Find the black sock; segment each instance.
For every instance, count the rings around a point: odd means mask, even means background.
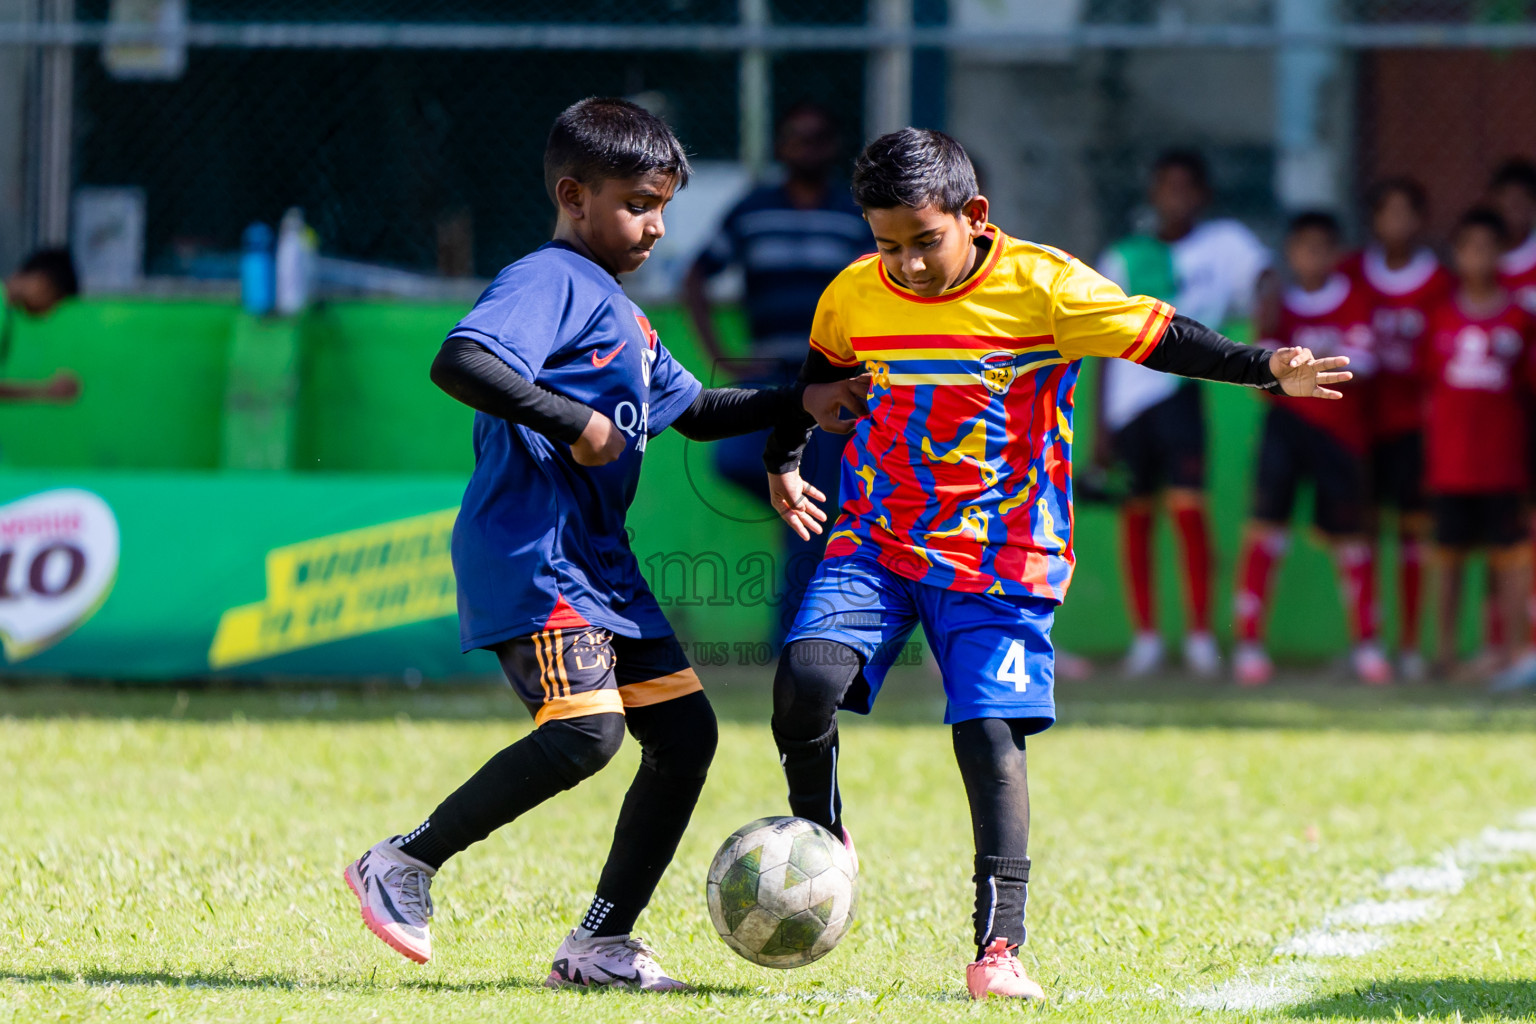
[[[592,901],[579,926],[578,931],[587,932],[591,937],[600,934],[605,936],[627,934],[627,930],[620,932],[600,932],[611,913],[615,908],[615,903],[597,895]]]
[[[1028,879],[1030,864],[1029,858],[1009,858],[977,856],[974,879],[976,890],[974,919],[979,960],[989,943],[998,938],[1004,938],[1009,946],[1021,945],[1026,941],[1025,918]]]
[[[548,722],[492,757],[479,771],[438,805],[427,822],[401,850],[436,867],[455,854],[563,790],[570,789],[602,768],[618,749],[624,734],[624,716],[615,712]]]
[[[826,828],[841,840],[841,801],[836,772],[839,743],[838,731],[835,724],[821,736],[809,741],[798,741],[785,738],[775,729],[774,735],[789,790],[788,801],[792,814],[812,821]]]
[[[625,797],[614,832],[613,845],[599,880],[595,897],[580,926],[599,938],[629,934],[675,855],[703,787],[718,737],[714,713],[702,691],[661,703],[628,709],[628,727],[642,747],[642,762]]]
[[[774,709],[771,727],[789,788],[789,802],[792,813],[826,827],[841,839],[841,801],[836,779],[839,740],[835,717],[837,708],[852,686],[862,679],[863,659],[856,650],[832,640],[797,640],[783,648],[774,682]]]
[[[434,828],[430,818],[404,837],[400,850],[437,870],[450,857],[459,851]]]
[[[1010,946],[1024,943],[1026,936],[1024,918],[1030,862],[1027,854],[1029,830],[1029,808],[1025,738],[1032,724],[1029,720],[977,719],[955,724],[951,731],[956,757],[964,781],[972,819],[975,848],[975,940],[980,951],[996,937],[1006,938]]]
[[[672,860],[704,783],[704,779],[668,779],[642,764],[627,794],[616,826],[612,852],[602,871],[593,904],[582,924],[598,937],[629,934],[642,910],[648,905],[664,872]]]

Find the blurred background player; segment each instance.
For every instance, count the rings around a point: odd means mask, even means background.
[[[799,370],[820,293],[845,266],[874,249],[869,228],[837,170],[845,144],[833,114],[813,103],[801,103],[790,108],[778,121],[774,154],[785,175],[783,182],[756,186],[728,213],[712,243],[701,253],[683,282],[683,298],[710,363],[744,386],[759,387],[791,384]],[[750,347],[747,357],[729,355],[716,330],[707,291],[707,280],[734,266],[742,268]],[[782,638],[825,545],[819,534],[806,541],[787,529],[781,588],[781,614],[774,627],[774,644]],[[768,499],[762,457],[766,432],[723,441],[715,450],[716,467],[725,478],[766,504]],[[805,477],[836,506],[840,456],[847,438],[823,431],[817,432],[805,457]]]
[[[1391,667],[1376,642],[1377,624],[1373,554],[1365,533],[1368,496],[1367,454],[1371,435],[1369,410],[1361,388],[1346,386],[1344,402],[1273,403],[1267,414],[1258,460],[1253,518],[1246,531],[1236,595],[1237,646],[1234,669],[1238,683],[1249,687],[1269,682],[1273,666],[1262,644],[1274,573],[1284,552],[1299,485],[1309,480],[1315,487],[1314,523],[1331,547],[1341,580],[1352,640],[1351,668],[1360,681],[1377,686],[1391,681]],[[1369,375],[1374,367],[1370,296],[1339,270],[1341,231],[1336,217],[1323,211],[1294,216],[1285,234],[1284,255],[1290,278],[1272,315],[1264,317],[1265,347],[1306,346],[1318,357],[1347,354],[1357,375]]]
[[[1210,620],[1212,551],[1205,496],[1206,441],[1200,384],[1122,359],[1101,364],[1095,460],[1102,466],[1113,452],[1128,468],[1131,490],[1120,511],[1128,594],[1135,636],[1123,667],[1127,675],[1143,676],[1160,668],[1164,652],[1155,612],[1152,541],[1157,500],[1160,493],[1181,540],[1188,613],[1184,658],[1186,669],[1204,678],[1217,675],[1221,663]],[[1198,151],[1170,149],[1154,162],[1148,200],[1156,219],[1153,234],[1134,234],[1111,244],[1099,261],[1098,270],[1129,294],[1147,294],[1166,301],[1193,320],[1218,326],[1248,312],[1257,281],[1270,262],[1268,250],[1249,229],[1234,219],[1199,220],[1211,198],[1208,165]]]
[[[69,251],[63,248],[35,250],[4,282],[4,307],[0,322],[0,379],[4,375],[14,340],[15,318],[18,314],[34,317],[46,316],[65,300],[79,293],[78,277]],[[77,375],[62,369],[45,381],[0,380],[0,401],[69,402],[79,395],[80,385]]]
[[[1416,353],[1425,336],[1428,313],[1450,293],[1451,277],[1422,238],[1428,202],[1423,186],[1409,178],[1390,178],[1375,184],[1368,196],[1371,243],[1344,261],[1343,270],[1370,301],[1377,370],[1368,387],[1372,412],[1370,460],[1372,519],[1368,526],[1373,541],[1379,538],[1382,512],[1391,507],[1396,513],[1400,620],[1398,672],[1404,679],[1421,679],[1425,673],[1420,638],[1424,549],[1429,531],[1429,518],[1423,485],[1423,386]]]
[[[1489,181],[1488,197],[1491,208],[1501,216],[1507,235],[1506,248],[1499,265],[1500,282],[1527,312],[1536,313],[1536,163],[1520,157],[1506,159],[1496,170]],[[1504,623],[1497,596],[1490,591],[1486,605],[1488,646],[1490,654],[1504,649],[1506,639],[1503,634]],[[1536,458],[1536,417],[1530,417],[1527,426],[1527,456]],[[1528,479],[1536,484],[1536,473],[1528,468]]]
[[[1536,163],[1522,158],[1510,158],[1499,166],[1490,180],[1488,194],[1490,205],[1502,220],[1507,234],[1507,247],[1499,262],[1499,272],[1502,285],[1510,291],[1516,301],[1529,311],[1536,311]]]
[[[1438,614],[1436,675],[1446,678],[1457,669],[1457,632],[1466,560],[1473,553],[1486,551],[1495,599],[1502,623],[1500,649],[1494,651],[1489,667],[1505,672],[1495,682],[1509,686],[1534,677],[1528,657],[1521,658],[1527,635],[1530,558],[1523,501],[1527,484],[1525,398],[1529,384],[1532,319],[1500,281],[1499,262],[1507,240],[1505,223],[1496,211],[1478,207],[1462,217],[1453,236],[1451,253],[1457,278],[1455,290],[1433,310],[1422,364],[1428,387],[1426,447],[1427,475],[1441,578]]]

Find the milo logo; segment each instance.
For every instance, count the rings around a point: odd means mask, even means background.
[[[119,530],[111,508],[97,495],[80,489],[61,489],[38,493],[0,507],[0,639],[7,662],[16,663],[54,645],[89,619],[104,602],[115,581],[119,560]]]

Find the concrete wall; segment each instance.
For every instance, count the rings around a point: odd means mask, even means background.
[[[1271,187],[1274,126],[1274,58],[1264,51],[1150,51],[1077,53],[1058,61],[1008,64],[958,58],[951,61],[949,129],[969,148],[983,171],[996,222],[1012,233],[1049,242],[1087,257],[1130,227],[1145,184],[1147,164],[1160,150],[1175,145],[1200,147],[1212,161],[1220,207],[1268,229],[1275,218]]]

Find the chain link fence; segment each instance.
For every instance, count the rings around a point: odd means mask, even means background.
[[[970,0],[548,0],[517,4],[448,0],[429,5],[347,0],[0,0],[0,72],[20,87],[15,112],[0,111],[0,164],[16,151],[11,213],[34,228],[13,231],[9,249],[48,240],[69,217],[48,222],[39,209],[82,188],[131,188],[142,196],[143,270],[152,277],[230,279],[244,226],[302,206],[326,254],[439,277],[486,277],[548,236],[551,220],[539,160],[548,123],[567,104],[588,94],[630,95],[665,114],[701,162],[760,161],[773,115],[807,99],[828,106],[844,123],[850,152],[873,131],[882,54],[903,53],[908,118],[954,131],[975,152],[1005,225],[1090,252],[1137,221],[1147,162],[1166,145],[1198,146],[1211,157],[1221,210],[1273,231],[1284,208],[1308,197],[1287,194],[1290,165],[1306,166],[1309,145],[1322,154],[1335,205],[1349,207],[1372,177],[1395,172],[1423,176],[1435,194],[1439,225],[1476,197],[1490,166],[1506,155],[1536,149],[1536,37],[1531,0],[1068,0],[1046,5]],[[766,70],[766,92],[753,112],[745,72],[754,59]],[[1310,97],[1298,113],[1285,98],[1300,89]],[[67,95],[46,101],[48,81]]]

